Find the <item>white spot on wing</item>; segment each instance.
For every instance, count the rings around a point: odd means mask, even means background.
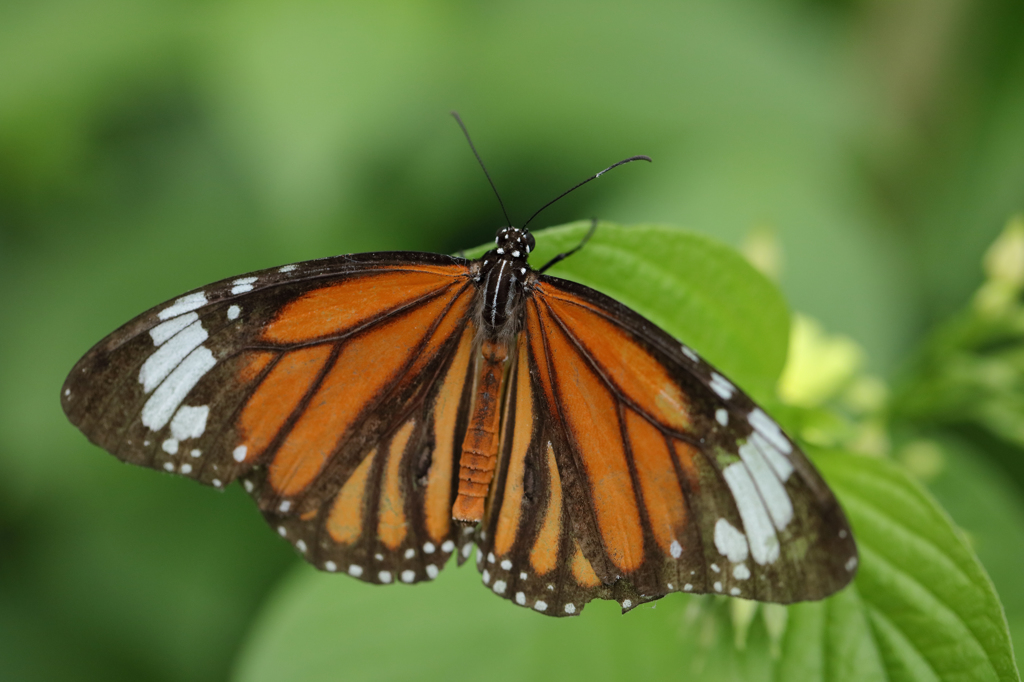
[[[423,545],[423,549],[424,553],[428,554],[432,554],[436,549],[433,543],[428,541]]]
[[[234,320],[238,318],[242,309],[237,305],[232,305],[228,308],[227,315],[228,320]]]
[[[164,465],[164,469],[169,472],[173,472],[175,468],[175,467],[174,463],[170,462],[166,462]]]
[[[147,400],[142,411],[142,423],[154,432],[164,427],[188,393],[208,371],[217,364],[211,351],[203,346],[196,349],[185,358]]]
[[[755,430],[751,435],[750,439],[765,457],[780,479],[785,482],[794,471],[794,467],[787,457],[783,454],[763,436]]]
[[[684,355],[695,363],[700,361],[699,356],[691,349],[685,345],[681,345],[681,349]]]
[[[169,438],[162,442],[162,449],[169,454],[176,454],[179,448],[179,444],[177,440],[173,438]]]
[[[727,410],[723,408],[716,409],[715,415],[716,421],[724,427],[728,425],[729,418]]]
[[[490,574],[489,572],[486,568],[482,573],[482,580],[485,584],[489,583],[490,579]]]
[[[737,505],[747,538],[751,555],[758,564],[773,563],[779,556],[780,547],[772,522],[746,467],[742,462],[735,462],[723,470],[723,475]]]
[[[410,559],[414,557],[416,552],[414,548],[409,548],[405,551],[404,555],[405,559]]]
[[[682,552],[682,548],[678,540],[673,540],[670,546],[670,553],[672,557],[677,559],[681,556]]]
[[[170,424],[171,432],[174,438],[181,440],[200,437],[205,431],[209,410],[209,406],[192,406],[182,405],[175,414]]]
[[[716,372],[712,372],[709,387],[724,400],[731,399],[735,391],[735,387],[726,379]]]
[[[721,592],[723,588],[722,583],[719,581],[715,581],[713,586],[714,588],[717,592]]]
[[[454,548],[454,542],[449,539],[444,542],[441,547],[442,551],[446,552],[451,552]]]
[[[744,563],[740,563],[735,566],[733,571],[733,575],[735,579],[740,580],[745,580],[750,578],[751,574],[749,569]]]
[[[520,605],[525,605],[526,602],[525,593],[520,591],[516,593],[515,598],[516,603]]]
[[[463,546],[461,552],[464,559],[468,559],[472,551],[473,546],[471,543],[467,543],[467,544]]]
[[[248,292],[253,289],[253,285],[256,281],[258,277],[245,277],[234,280],[232,284],[231,294],[235,295]]]
[[[181,464],[180,470],[182,474],[190,474],[192,471],[192,465],[188,463]]]
[[[759,408],[756,408],[748,414],[748,420],[752,428],[763,436],[784,454],[788,454],[792,451],[792,447],[790,443],[776,423],[770,418]]]
[[[439,573],[439,569],[434,564],[428,564],[426,567],[426,573],[430,579],[435,579]]]
[[[734,596],[738,596],[742,593],[739,587],[734,587],[730,589],[730,594]]]
[[[298,267],[294,264],[291,264],[280,267],[277,272],[285,273],[293,271]]]
[[[307,550],[307,544],[301,539],[296,542],[296,547],[300,553],[305,553]]]
[[[629,599],[625,599],[622,603],[622,608],[627,609],[631,608],[632,604],[631,600]]]
[[[541,613],[547,609],[547,603],[541,600],[539,600],[534,604],[533,608]]]
[[[508,559],[504,559],[500,564],[501,568],[505,570],[510,570],[512,566],[512,562]]]
[[[160,346],[169,339],[182,330],[198,320],[198,314],[194,312],[193,312],[165,321],[151,329],[149,333],[155,345]]]
[[[337,566],[335,562],[329,560],[329,561],[325,562],[324,567],[327,571],[331,572],[335,572],[337,570]]]
[[[497,594],[504,594],[507,586],[506,582],[502,580],[497,580],[494,584],[492,590]]]
[[[738,563],[746,560],[748,553],[748,546],[746,536],[736,528],[725,518],[719,518],[714,528],[714,541],[719,553],[727,557],[730,562]]]
[[[415,579],[415,572],[412,570],[404,570],[401,574],[401,580],[406,583],[412,583]]]
[[[848,560],[845,565],[845,567],[848,572],[852,572],[857,566],[858,560],[856,556],[851,556]]]
[[[291,507],[291,501],[287,500],[283,500],[279,505],[279,512],[285,513],[289,511]]]
[[[570,615],[575,613],[576,612],[576,608],[574,604],[572,603],[567,603],[564,608],[565,612]]]
[[[688,592],[692,591],[693,587],[692,584],[686,583],[683,588],[684,591]]]
[[[178,298],[171,306],[161,311],[158,316],[162,321],[194,310],[206,304],[208,300],[204,292],[198,292]]]
[[[190,451],[190,455],[194,458],[198,458],[202,455],[201,450],[197,449],[193,449]]]
[[[748,442],[739,447],[739,454],[750,473],[758,489],[776,528],[781,531],[786,527],[793,517],[793,510],[792,503],[786,490],[767,461],[753,442]]]
[[[158,348],[153,354],[148,357],[139,370],[139,381],[143,386],[144,392],[148,394],[162,382],[196,348],[208,338],[208,333],[197,320]]]
[[[348,568],[347,572],[351,576],[359,578],[363,573],[363,569],[360,565],[352,564]]]
[[[243,486],[247,493],[251,493],[254,489],[254,483],[250,480],[247,479],[243,481]]]
[[[392,575],[390,571],[384,570],[379,572],[378,576],[379,582],[387,584],[392,581]]]
[[[247,445],[238,445],[233,451],[232,456],[235,461],[240,463],[244,461],[246,457],[247,453]]]
[[[710,563],[710,568],[716,573],[720,573],[721,571],[720,567],[715,563]]]

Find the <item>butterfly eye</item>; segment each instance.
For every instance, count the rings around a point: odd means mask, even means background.
[[[532,233],[526,232],[526,250],[528,254],[534,249],[535,245],[535,239]]]

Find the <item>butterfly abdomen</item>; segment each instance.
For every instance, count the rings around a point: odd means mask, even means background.
[[[506,365],[509,355],[508,347],[503,340],[484,340],[480,349],[482,356],[471,416],[461,450],[458,494],[453,506],[452,515],[455,520],[462,522],[478,522],[483,518],[486,499],[496,466],[499,442],[500,411]]]

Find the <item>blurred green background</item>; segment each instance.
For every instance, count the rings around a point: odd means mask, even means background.
[[[625,155],[650,154],[656,163],[622,168],[550,208],[535,227],[595,216],[624,223],[668,222],[764,255],[793,308],[862,347],[865,371],[899,386],[932,330],[964,308],[983,279],[982,255],[1024,201],[1024,3],[950,0],[639,2],[362,2],[2,0],[0,4],[0,638],[0,678],[15,680],[218,680],[230,675],[259,612],[296,560],[237,487],[222,495],[170,476],[130,469],[87,443],[62,417],[57,390],[73,362],[101,337],[141,311],[186,290],[243,272],[337,253],[392,249],[452,252],[488,241],[503,219],[448,110],[461,111],[516,223],[563,189]],[[967,532],[1004,599],[1011,625],[1024,623],[1024,595],[1017,587],[1024,548],[1024,441],[950,417],[924,428],[943,458],[923,479]]]

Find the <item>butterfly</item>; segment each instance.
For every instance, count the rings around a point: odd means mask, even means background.
[[[61,391],[65,415],[93,442],[126,462],[182,475],[219,489],[239,480],[273,528],[316,568],[379,584],[433,580],[453,554],[461,566],[477,547],[476,562],[484,583],[493,593],[545,615],[573,616],[593,598],[614,599],[626,611],[674,592],[722,594],[778,603],[825,598],[851,581],[857,566],[857,549],[848,523],[835,497],[797,445],[750,398],[694,352],[636,312],[593,289],[543,273],[572,250],[537,271],[527,262],[536,240],[525,227],[501,227],[493,248],[477,260],[430,253],[388,252],[345,255],[262,270],[202,287],[145,312],[98,343],[74,366]]]

